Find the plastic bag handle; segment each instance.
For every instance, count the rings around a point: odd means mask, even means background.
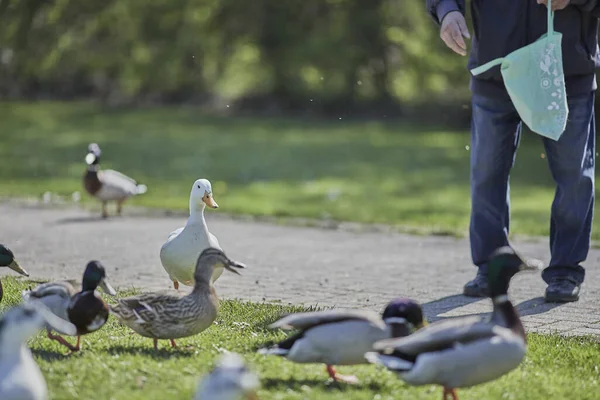
[[[547,14],[548,33],[548,37],[551,37],[554,32],[553,26],[554,12],[551,7],[551,1],[553,0],[548,0],[547,9],[548,9]]]

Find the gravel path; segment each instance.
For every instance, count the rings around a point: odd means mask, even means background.
[[[241,221],[219,216],[218,212],[206,211],[209,228],[218,238],[229,256],[247,264],[249,268],[240,277],[225,272],[215,286],[220,297],[262,301],[342,307],[362,307],[380,310],[388,300],[399,295],[413,297],[424,304],[427,317],[431,320],[451,316],[488,312],[492,309],[489,300],[467,298],[461,295],[462,285],[473,276],[475,269],[470,264],[468,243],[465,239],[415,236],[385,233],[361,233],[344,230],[293,227]],[[101,259],[107,269],[109,280],[114,286],[122,288],[169,289],[171,284],[159,261],[159,250],[169,232],[185,224],[185,217],[155,217],[131,215],[103,220],[87,211],[76,208],[46,208],[7,203],[0,205],[0,240],[13,249],[22,265],[37,279],[79,279],[86,262],[91,259]],[[514,279],[510,295],[517,305],[529,330],[546,333],[589,334],[600,336],[600,250],[594,249],[589,256],[587,276],[579,302],[565,305],[545,304],[542,298],[545,286],[539,275],[520,275]],[[515,246],[525,255],[549,261],[548,246],[545,240],[516,241]],[[2,268],[2,274],[12,274]]]

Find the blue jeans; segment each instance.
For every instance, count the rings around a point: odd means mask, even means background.
[[[569,114],[566,130],[558,141],[540,137],[543,141],[551,173],[556,184],[556,190],[551,210],[550,233],[551,262],[541,275],[547,283],[554,277],[570,277],[580,283],[584,281],[585,271],[580,264],[587,258],[590,245],[595,195],[594,190],[595,143],[594,91],[586,95],[568,98]],[[508,244],[510,204],[509,174],[513,165],[522,129],[522,123],[511,101],[477,96],[472,97],[471,158],[471,196],[472,204],[470,228],[471,253],[473,262],[483,273],[487,272],[486,262],[491,253],[497,248]]]

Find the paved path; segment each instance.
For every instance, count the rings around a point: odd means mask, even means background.
[[[380,310],[388,300],[399,295],[413,297],[424,304],[427,317],[431,319],[491,311],[488,299],[472,299],[459,295],[463,285],[476,271],[470,264],[467,240],[443,237],[423,237],[384,233],[361,233],[339,230],[291,227],[241,221],[219,216],[219,212],[207,211],[208,227],[219,239],[229,256],[244,262],[250,267],[240,277],[225,272],[216,284],[217,293],[224,298],[237,298],[258,301],[277,301],[339,307],[363,307]],[[121,288],[134,286],[149,289],[169,289],[171,284],[159,261],[159,249],[169,232],[185,224],[185,217],[168,217],[128,216],[106,220],[97,219],[97,215],[75,208],[44,208],[10,204],[0,204],[0,241],[9,245],[33,278],[79,279],[86,261],[99,258],[106,265],[110,283]],[[600,250],[593,250],[589,256],[587,277],[579,303],[565,305],[545,304],[542,298],[545,286],[539,275],[520,275],[513,280],[510,295],[518,307],[529,331],[600,335]],[[548,261],[547,241],[538,240],[514,243],[523,254]]]

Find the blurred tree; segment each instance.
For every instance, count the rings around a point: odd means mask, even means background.
[[[0,97],[96,97],[111,103],[148,101],[167,102],[208,102],[221,99],[229,102],[246,99],[245,104],[270,105],[282,109],[323,111],[356,110],[367,107],[378,109],[390,104],[444,101],[468,98],[466,60],[451,53],[439,39],[438,29],[426,13],[424,0],[256,0],[249,2],[234,0],[157,0],[150,3],[142,0],[107,0],[100,2],[89,0],[0,0]]]

